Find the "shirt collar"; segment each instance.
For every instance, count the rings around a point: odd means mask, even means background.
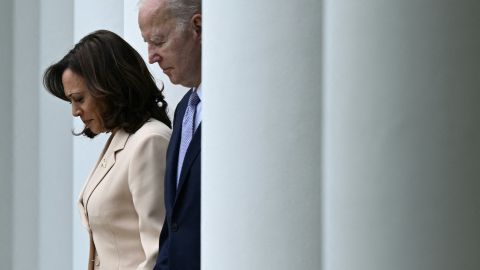
[[[194,92],[195,90],[200,99],[201,102],[203,97],[202,94],[203,93],[202,90],[201,83],[198,87],[194,88],[193,89]]]

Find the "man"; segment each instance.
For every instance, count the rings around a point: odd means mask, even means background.
[[[179,103],[175,111],[172,136],[168,147],[165,180],[165,199],[166,215],[159,242],[159,252],[154,270],[181,270],[200,269],[200,170],[201,158],[200,154],[202,93],[201,86],[201,24],[202,20],[200,0],[144,0],[140,2],[138,20],[142,35],[148,46],[148,55],[150,64],[157,63],[172,83],[191,88]]]

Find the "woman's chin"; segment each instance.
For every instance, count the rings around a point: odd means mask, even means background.
[[[84,135],[88,137],[89,138],[93,138],[98,134],[94,132],[89,128],[86,128],[84,132]]]

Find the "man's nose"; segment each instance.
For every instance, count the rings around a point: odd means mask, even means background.
[[[157,51],[154,49],[152,45],[148,45],[148,55],[149,63],[151,64],[162,61],[161,60],[161,58]]]

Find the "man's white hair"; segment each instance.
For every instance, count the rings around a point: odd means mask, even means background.
[[[179,28],[185,29],[190,21],[191,17],[195,14],[201,14],[201,0],[162,0],[166,2],[166,7],[168,14],[168,16],[176,20]],[[144,2],[153,0],[140,0],[138,6],[141,7]],[[161,0],[154,0],[157,1],[163,1]]]

